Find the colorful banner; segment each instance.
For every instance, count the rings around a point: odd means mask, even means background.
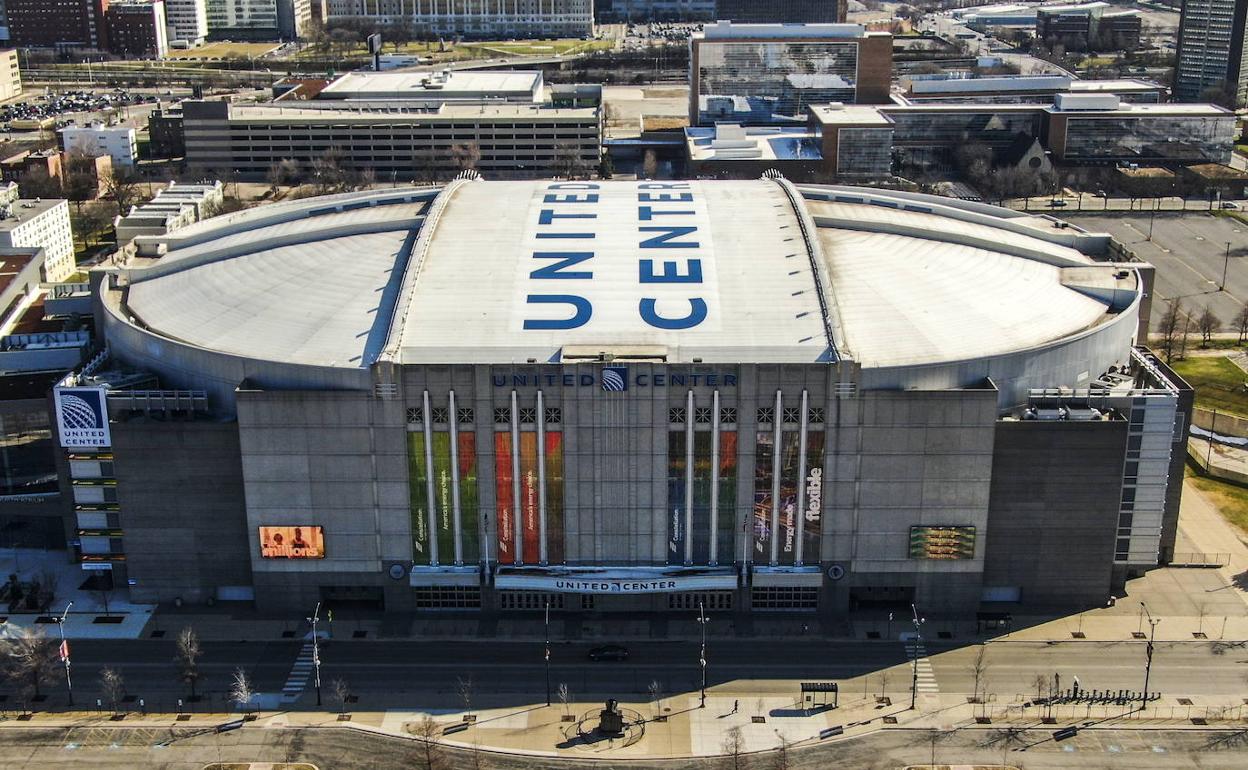
[[[772,487],[775,469],[773,456],[774,442],[774,433],[770,430],[758,432],[756,436],[755,459],[755,486],[751,526],[752,552],[751,561],[765,563],[769,561],[771,536],[772,493]]]
[[[458,452],[461,518],[462,560],[464,564],[478,564],[480,560],[480,519],[477,486],[477,464],[475,434],[470,431],[461,431],[458,435]]]
[[[794,563],[796,552],[796,539],[798,535],[797,519],[798,515],[797,504],[799,477],[800,431],[783,431],[781,439],[781,453],[779,513],[779,564],[790,565]]]
[[[735,539],[739,528],[736,515],[737,481],[737,432],[720,432],[718,520],[717,541],[717,559],[719,564],[732,564],[735,559]]]
[[[910,531],[909,558],[924,560],[962,560],[974,558],[976,531],[975,526],[911,526]]]
[[[431,563],[431,551],[427,491],[428,472],[426,466],[424,433],[417,431],[408,433],[408,456],[410,513],[413,544],[413,561],[417,564],[426,565]]]
[[[684,564],[686,530],[685,519],[686,442],[685,431],[683,430],[669,431],[668,454],[668,502],[666,512],[668,524],[667,564]]]
[[[496,502],[496,528],[498,539],[498,556],[497,560],[499,564],[510,564],[515,562],[514,499],[512,454],[511,447],[511,435],[506,432],[499,432],[495,434]]]
[[[540,512],[537,443],[537,434],[533,432],[521,432],[520,437],[520,502],[522,521],[522,535],[523,540],[522,555],[525,564],[538,564],[540,560],[540,535],[539,522]]]
[[[712,477],[712,433],[707,431],[694,433],[693,506],[691,532],[689,533],[693,541],[693,564],[707,564],[709,560],[711,513],[710,505]]]
[[[804,564],[818,564],[821,560],[822,507],[824,483],[823,474],[825,434],[823,430],[811,427],[807,435],[805,492],[802,516],[803,560]]]
[[[434,432],[432,436],[434,475],[434,491],[436,502],[436,534],[439,564],[453,564],[455,553],[454,541],[455,537],[453,522],[453,495],[452,491],[453,477],[451,465],[450,434],[446,432]]]
[[[545,432],[546,497],[547,519],[547,561],[551,564],[562,564],[565,560],[564,503],[564,463],[562,435],[559,431],[552,432]]]

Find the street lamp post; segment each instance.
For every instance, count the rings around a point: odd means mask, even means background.
[[[1224,260],[1224,267],[1221,281],[1219,285],[1219,292],[1225,291],[1230,252],[1231,243],[1227,241],[1226,246]]]
[[[1154,651],[1154,642],[1156,626],[1161,622],[1160,618],[1154,619],[1148,611],[1143,601],[1141,605],[1150,625],[1150,633],[1148,642],[1146,644],[1146,666],[1144,684],[1144,689],[1141,702],[1140,711],[1142,712],[1146,707],[1149,696],[1148,688],[1151,671],[1151,667]]]
[[[72,707],[74,705],[73,701],[71,671],[71,665],[69,647],[65,638],[64,627],[69,610],[74,602],[70,601],[60,617],[58,623],[60,634],[61,643],[59,652],[64,664],[67,684],[68,698],[68,705]]]
[[[706,694],[707,661],[706,642],[706,629],[708,620],[705,614],[703,601],[699,601],[699,616],[698,621],[701,627],[701,644],[699,661],[701,670],[701,683],[700,704],[699,708],[705,708]]]
[[[322,706],[322,697],[319,648],[319,640],[317,632],[317,626],[319,622],[319,612],[321,604],[319,601],[315,609],[312,617],[307,619],[311,624],[312,628],[313,654],[313,661],[315,673],[315,682],[318,706]]]
[[[919,649],[918,648],[921,642],[921,625],[926,621],[917,615],[917,609],[912,602],[912,621],[915,630],[915,634],[913,642],[914,646],[912,673],[912,696],[910,708],[912,710],[916,709],[917,695],[917,684],[918,670],[917,666]]]
[[[545,669],[546,691],[546,705],[551,706],[550,667],[550,656],[551,658],[549,625],[550,613],[550,602],[547,598],[545,605],[545,644],[544,653]]]

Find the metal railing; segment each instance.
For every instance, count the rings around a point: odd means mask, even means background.
[[[1229,565],[1231,553],[1183,552],[1174,554],[1165,566],[1176,567],[1215,568]]]

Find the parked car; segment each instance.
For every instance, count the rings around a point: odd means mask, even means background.
[[[613,661],[626,661],[629,657],[629,652],[626,647],[619,645],[606,645],[591,649],[588,654],[589,659],[596,662]]]

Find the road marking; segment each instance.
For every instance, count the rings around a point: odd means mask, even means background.
[[[905,646],[908,653],[912,660],[913,671],[916,678],[916,691],[923,693],[939,694],[939,687],[923,642],[908,641]]]
[[[285,702],[292,702],[296,700],[306,687],[313,673],[314,661],[313,641],[309,640],[304,643],[292,666],[282,690],[281,700]]]

